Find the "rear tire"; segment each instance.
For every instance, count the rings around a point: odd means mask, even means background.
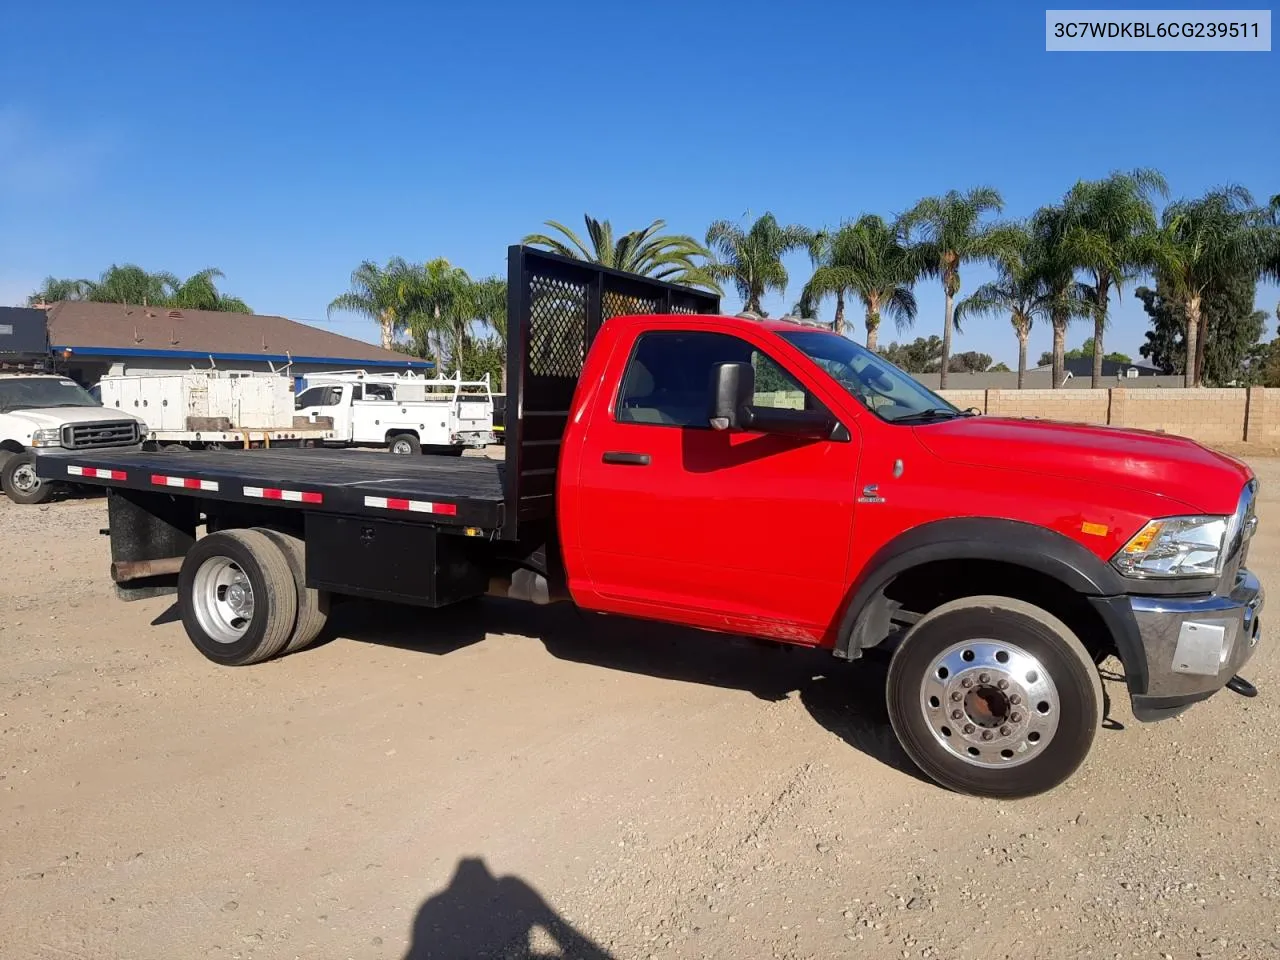
[[[179,576],[178,593],[181,618],[189,638],[204,657],[222,665],[236,666],[261,662],[279,654],[289,641],[297,618],[297,591],[289,562],[279,545],[259,529],[233,529],[210,534],[198,540],[186,555]]]
[[[279,546],[288,560],[294,579],[297,602],[297,614],[293,630],[283,649],[284,655],[300,651],[314,642],[326,626],[330,607],[329,592],[306,587],[305,571],[305,543],[300,538],[275,530],[260,528],[262,532]]]
[[[52,497],[55,491],[54,483],[37,477],[34,466],[34,455],[28,452],[11,454],[0,469],[0,486],[11,501],[17,504],[29,505],[44,503]]]
[[[388,451],[395,455],[418,455],[422,452],[418,438],[410,434],[398,434],[391,437],[388,444]]]
[[[1004,799],[1028,797],[1052,789],[1069,778],[1086,758],[1102,718],[1103,696],[1099,674],[1083,644],[1062,621],[1032,604],[1006,597],[977,596],[946,603],[923,617],[909,632],[893,654],[888,673],[887,703],[891,724],[904,750],[924,773],[943,786],[961,793]]]

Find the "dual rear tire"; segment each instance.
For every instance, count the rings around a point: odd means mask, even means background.
[[[304,648],[315,641],[327,623],[328,595],[305,586],[305,551],[299,538],[270,529],[252,528],[215,532],[198,540],[188,552],[179,573],[178,600],[182,623],[193,644],[206,658],[220,665],[250,665]]]

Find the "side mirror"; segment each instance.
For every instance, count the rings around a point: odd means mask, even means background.
[[[710,420],[711,428],[721,431],[746,427],[751,402],[754,395],[754,370],[750,363],[736,362],[723,362],[715,366],[713,375]]]

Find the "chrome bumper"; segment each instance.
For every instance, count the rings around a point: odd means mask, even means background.
[[[1134,711],[1139,720],[1158,719],[1175,714],[1219,691],[1252,656],[1260,636],[1260,616],[1264,603],[1264,593],[1258,578],[1246,569],[1239,570],[1231,593],[1190,598],[1136,596],[1128,598],[1147,661],[1147,687],[1144,693],[1133,698]]]

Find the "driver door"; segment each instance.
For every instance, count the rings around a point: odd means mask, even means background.
[[[860,444],[856,425],[849,422],[850,441],[804,439],[746,431],[720,432],[709,428],[710,383],[717,362],[750,360],[757,371],[755,405],[819,408],[821,404],[794,376],[759,347],[731,334],[663,329],[642,334],[630,355],[612,373],[622,387],[612,403],[597,405],[586,437],[577,484],[577,537],[590,584],[606,609],[816,643],[840,610],[846,590]]]

